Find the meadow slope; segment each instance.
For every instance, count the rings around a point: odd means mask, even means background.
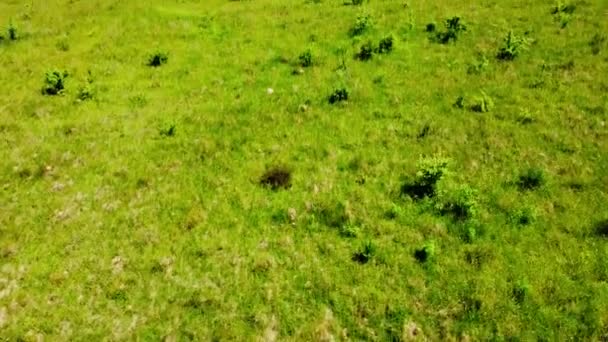
[[[356,6],[348,0],[172,0],[45,0],[3,0],[0,9],[0,340],[327,340],[608,340],[608,2],[601,0],[402,1],[370,0]]]

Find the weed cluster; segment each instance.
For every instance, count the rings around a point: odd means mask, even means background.
[[[148,66],[153,67],[159,67],[167,63],[168,61],[168,56],[166,53],[162,52],[157,52],[149,56],[147,63]]]
[[[546,178],[543,170],[538,168],[529,168],[520,175],[518,179],[517,184],[521,190],[532,190],[542,187],[546,182]]]
[[[313,55],[312,51],[309,49],[299,55],[298,58],[299,65],[302,67],[309,67],[313,66]]]
[[[418,170],[416,174],[416,178],[412,182],[408,182],[402,186],[401,191],[404,194],[416,199],[421,199],[425,197],[435,197],[437,184],[446,173],[449,162],[447,159],[438,157],[432,157],[430,158],[424,158],[420,160],[417,166]]]
[[[357,17],[355,23],[351,29],[350,32],[350,36],[353,37],[361,35],[368,31],[373,25],[373,21],[371,15],[365,13],[358,16]]]
[[[466,25],[462,21],[460,17],[456,16],[445,20],[444,24],[445,30],[437,33],[434,38],[438,42],[443,44],[447,44],[450,42],[456,42],[458,39],[461,33],[466,31],[467,29]],[[434,24],[428,24],[427,27],[427,32],[434,32],[435,28]]]
[[[330,104],[333,104],[344,101],[347,101],[349,97],[349,93],[347,89],[345,88],[338,88],[333,91],[328,100]]]
[[[572,4],[565,4],[558,2],[554,7],[551,13],[553,14],[556,21],[560,23],[561,28],[565,28],[571,20],[573,14],[576,9],[576,5]]]
[[[291,171],[284,167],[273,167],[265,172],[262,176],[260,180],[260,184],[269,187],[273,190],[277,190],[282,188],[287,189],[291,187]]]
[[[62,94],[65,88],[65,81],[69,74],[65,71],[51,70],[53,71],[47,71],[45,75],[44,84],[42,90],[42,95],[50,95],[50,96]]]
[[[503,46],[498,51],[497,58],[501,60],[506,60],[508,61],[513,60],[526,50],[530,43],[529,39],[525,37],[519,36],[513,33],[512,29],[507,35],[504,40]]]

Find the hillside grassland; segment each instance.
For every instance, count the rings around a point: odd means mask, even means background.
[[[305,340],[608,340],[608,2],[601,0],[574,0],[570,2],[509,0],[448,1],[252,0],[248,1],[4,0],[0,8],[0,340]]]

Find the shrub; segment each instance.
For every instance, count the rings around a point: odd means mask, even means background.
[[[273,190],[277,190],[281,188],[287,189],[291,187],[291,171],[284,167],[273,167],[265,172],[262,176],[260,180],[260,184],[269,187]]]
[[[373,25],[373,23],[371,15],[367,14],[360,14],[356,19],[354,26],[351,28],[350,32],[350,36],[353,37],[360,35],[361,35],[370,29]]]
[[[463,96],[459,96],[456,100],[453,106],[456,108],[461,109],[463,109],[465,106],[465,100]]]
[[[161,136],[170,137],[174,136],[176,133],[176,124],[168,124],[166,127],[162,128],[161,128],[159,132]]]
[[[377,53],[382,54],[390,53],[393,50],[394,46],[394,37],[393,35],[389,35],[381,39],[376,50]]]
[[[431,260],[435,255],[436,250],[435,249],[435,245],[431,242],[429,242],[419,249],[415,249],[414,256],[417,261],[421,263],[424,263]]]
[[[533,190],[538,188],[542,186],[546,183],[545,175],[542,169],[536,168],[529,168],[519,176],[517,184],[521,190]]]
[[[484,113],[488,112],[493,108],[494,104],[493,100],[484,92],[482,92],[481,96],[480,96],[476,98],[474,103],[471,107],[472,111],[480,113]]]
[[[416,177],[413,182],[409,182],[403,185],[401,190],[403,194],[405,194],[415,199],[420,199],[426,197],[433,197],[436,193],[436,186],[440,179],[446,174],[448,165],[448,160],[444,158],[436,157],[424,158],[419,161],[417,166],[418,170],[416,174]]]
[[[362,246],[360,250],[360,251],[354,253],[352,257],[352,260],[357,262],[361,264],[365,264],[367,263],[375,256],[376,252],[376,246],[370,241],[366,241]]]
[[[605,41],[607,40],[606,36],[596,33],[592,38],[589,44],[589,45],[592,49],[592,53],[595,55],[599,54],[602,46]]]
[[[530,287],[529,285],[526,281],[522,280],[516,283],[512,290],[512,297],[514,301],[518,304],[522,304],[524,302],[530,291]]]
[[[553,9],[552,12],[556,21],[559,22],[561,27],[564,28],[568,25],[572,18],[572,15],[576,9],[576,5],[572,4],[564,4],[559,1]]]
[[[77,100],[81,101],[85,101],[93,99],[94,95],[94,91],[92,86],[90,83],[86,83],[79,88],[77,96]]]
[[[462,22],[460,17],[455,16],[444,21],[445,31],[438,32],[436,36],[437,41],[443,44],[447,44],[451,41],[457,42],[458,38],[461,33],[466,31],[467,29],[466,25]]]
[[[347,101],[349,97],[349,93],[347,89],[345,88],[338,88],[333,91],[328,100],[330,104],[333,104],[344,101]]]
[[[532,224],[536,219],[537,215],[536,211],[532,208],[528,207],[524,207],[517,210],[513,212],[510,216],[511,220],[514,224],[522,226],[526,226]]]
[[[511,29],[507,35],[504,40],[504,44],[498,51],[497,58],[501,60],[513,60],[526,50],[530,43],[529,38],[517,36]]]
[[[360,51],[357,53],[356,58],[362,61],[365,61],[370,60],[373,56],[373,50],[372,43],[369,41],[365,42],[360,48]]]
[[[52,70],[52,71],[46,71],[44,83],[42,90],[42,94],[51,96],[56,95],[62,94],[65,88],[65,81],[69,74],[65,71]]]
[[[608,238],[608,219],[596,223],[595,228],[595,232],[597,236],[605,238]]]
[[[363,0],[352,0],[352,5],[361,5],[363,4]]]
[[[463,221],[473,218],[478,213],[477,195],[477,191],[476,191],[467,185],[463,185],[457,189],[454,193],[445,195],[447,196],[443,203],[439,204],[439,208],[442,213],[453,216],[455,219]]]
[[[164,64],[168,63],[168,56],[166,53],[162,52],[157,52],[149,56],[148,60],[147,65],[151,67],[159,67]]]
[[[313,55],[311,50],[309,49],[299,55],[298,59],[300,67],[311,67],[313,64]]]
[[[17,29],[11,21],[9,24],[9,26],[7,31],[8,35],[8,39],[14,41],[18,39],[18,36]]]
[[[436,24],[434,23],[428,23],[425,28],[425,31],[431,33],[436,31]]]

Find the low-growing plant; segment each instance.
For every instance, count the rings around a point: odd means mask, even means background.
[[[18,31],[16,27],[13,23],[12,20],[9,24],[7,31],[8,37],[9,40],[14,41],[18,39]]]
[[[458,96],[458,97],[453,105],[455,108],[462,109],[465,107],[465,101],[464,96]]]
[[[350,36],[353,37],[364,34],[367,31],[373,26],[373,21],[371,15],[365,13],[357,16],[355,23],[351,29],[350,32]]]
[[[559,2],[553,7],[552,13],[556,21],[559,22],[561,27],[564,28],[568,25],[572,18],[572,16],[576,8],[576,4],[564,4]]]
[[[330,95],[328,99],[328,100],[330,104],[334,104],[339,102],[346,101],[349,99],[349,93],[347,89],[345,88],[336,88]]]
[[[368,241],[364,242],[359,251],[355,252],[352,257],[352,260],[357,262],[361,264],[365,264],[369,262],[376,254],[377,249],[375,245],[372,241]]]
[[[377,53],[381,54],[385,54],[389,53],[393,50],[394,46],[394,40],[395,40],[393,35],[388,35],[381,39],[376,50]]]
[[[415,250],[414,255],[415,259],[419,262],[421,263],[425,263],[433,259],[435,255],[436,251],[436,250],[435,246],[433,242],[429,242],[420,248]]]
[[[351,4],[354,5],[362,5],[364,1],[365,0],[352,0]]]
[[[298,56],[298,61],[300,66],[303,67],[309,67],[313,66],[313,55],[312,50],[308,49],[302,53]]]
[[[161,128],[159,132],[161,136],[170,137],[175,136],[176,132],[176,124],[172,123],[168,124],[165,127]]]
[[[417,167],[418,170],[416,174],[416,178],[411,182],[406,183],[402,187],[401,192],[415,199],[421,199],[425,197],[433,197],[436,193],[436,186],[439,181],[447,172],[447,168],[449,163],[448,159],[440,157],[432,157],[430,158],[423,158],[419,160]]]
[[[469,65],[469,67],[467,71],[469,74],[479,74],[486,70],[487,69],[489,65],[489,61],[487,57],[483,55],[482,54],[479,58]]]
[[[523,226],[527,226],[535,222],[537,217],[537,212],[533,208],[529,207],[524,207],[516,210],[510,215],[511,222],[516,225]]]
[[[602,45],[606,42],[607,39],[606,36],[598,33],[596,33],[592,38],[590,42],[589,43],[590,48],[591,46],[592,52],[595,56],[596,55],[600,53]]]
[[[435,32],[436,30],[436,24],[434,23],[428,23],[425,28],[425,31],[431,33]]]
[[[367,42],[363,44],[360,48],[359,52],[356,54],[356,58],[362,61],[367,61],[373,58],[373,49],[371,41],[367,41]]]
[[[166,53],[162,52],[156,52],[149,56],[148,59],[147,65],[151,67],[159,67],[167,63],[168,61],[168,56]]]
[[[65,89],[65,81],[69,74],[65,71],[51,70],[53,71],[47,71],[45,75],[44,84],[42,90],[42,94],[51,96],[55,95],[59,95],[63,93]]]
[[[524,171],[518,178],[517,184],[521,190],[533,190],[542,187],[546,182],[546,178],[545,174],[543,170],[538,168],[532,167]]]
[[[477,191],[467,185],[462,185],[451,193],[442,194],[444,197],[438,206],[442,214],[447,214],[452,216],[456,219],[462,221],[468,220],[476,216],[478,210]]]
[[[481,113],[485,113],[490,111],[494,106],[494,102],[485,92],[481,92],[483,93],[479,96],[475,98],[475,102],[471,105],[471,110],[475,112]]]
[[[504,40],[503,46],[499,50],[497,57],[499,59],[508,61],[513,60],[517,57],[524,51],[529,47],[530,41],[528,38],[516,35],[511,29],[508,33]]]
[[[600,237],[608,239],[608,219],[606,219],[601,221],[600,221],[595,224],[595,234]]]
[[[445,31],[438,32],[435,37],[437,41],[443,44],[446,44],[452,41],[455,42],[457,41],[461,33],[466,31],[467,29],[466,25],[462,21],[460,17],[456,16],[445,20],[444,24],[445,28]]]
[[[286,189],[291,188],[291,172],[288,168],[281,166],[277,166],[271,168],[265,172],[262,176],[260,180],[260,184],[269,187],[273,190],[277,190],[281,188]]]
[[[520,280],[513,286],[512,293],[512,297],[515,302],[520,305],[524,303],[525,299],[529,296],[530,288],[528,282],[524,280]]]

